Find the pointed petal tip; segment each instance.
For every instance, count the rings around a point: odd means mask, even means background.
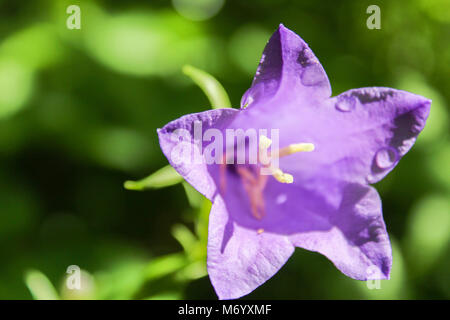
[[[236,290],[224,288],[222,288],[216,284],[215,286],[213,281],[211,281],[211,283],[217,296],[219,300],[234,300],[239,299],[249,294],[254,291],[250,289],[243,289],[243,288]]]
[[[404,91],[405,92],[409,94],[413,94],[414,95],[418,98],[420,102],[419,103],[426,107],[429,107],[431,105],[432,101],[432,100],[426,97],[419,94],[415,94],[414,92]],[[401,91],[403,90],[398,90]]]
[[[396,90],[396,91],[404,93],[406,95],[411,95],[417,98],[417,104],[419,104],[425,107],[429,108],[432,103],[432,100],[422,95],[414,93],[414,92],[403,90],[399,89],[401,90]],[[386,89],[394,90],[395,89],[387,88]],[[375,86],[374,88],[376,88]]]
[[[346,275],[353,279],[361,281],[365,281],[382,280],[390,280],[390,272],[386,273],[382,272],[382,273],[377,276],[378,277],[368,276],[364,276],[362,277]]]
[[[295,32],[286,27],[283,23],[280,23],[276,32],[281,33],[292,33],[296,35],[297,36],[298,36]]]
[[[247,291],[241,290],[232,290],[231,288],[227,288],[222,286],[218,283],[216,283],[208,272],[210,281],[213,288],[219,300],[231,300],[238,299],[250,293],[251,291],[252,290]]]
[[[387,268],[383,274],[385,276],[385,280],[390,280],[391,273],[392,267],[392,254],[388,264]]]
[[[432,100],[426,97],[420,95],[414,94],[414,95],[418,97],[417,104],[417,114],[419,114],[422,119],[424,119],[423,123],[419,131],[423,130],[423,129],[425,125],[425,121],[428,119],[431,107],[432,101]]]
[[[246,295],[247,294],[233,295],[228,293],[224,293],[218,292],[215,288],[216,295],[217,295],[219,300],[233,300],[238,299]]]
[[[386,265],[381,268],[380,280],[390,280],[390,277],[392,265],[392,260],[390,260]]]
[[[423,104],[424,108],[426,108],[427,112],[428,114],[431,107],[432,101],[432,100],[425,97],[424,96],[424,100]]]
[[[280,23],[276,31],[274,32],[279,34],[281,35],[285,34],[283,35],[292,34],[296,36],[294,37],[300,37],[297,33],[292,30],[288,28],[282,23]]]
[[[392,257],[386,259],[385,260],[384,258],[380,265],[376,264],[371,267],[372,268],[373,267],[377,270],[375,274],[373,274],[370,276],[366,275],[362,280],[366,281],[373,280],[390,280],[390,276],[392,267]],[[369,270],[373,271],[373,268]]]
[[[159,141],[160,139],[160,142],[166,132],[165,128],[164,127],[162,128],[157,128],[156,131]]]

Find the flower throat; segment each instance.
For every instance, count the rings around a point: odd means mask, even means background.
[[[249,168],[248,165],[235,165],[236,172],[240,177],[242,184],[250,202],[250,209],[253,217],[259,220],[265,216],[265,204],[263,194],[268,178],[271,176],[279,182],[288,184],[293,183],[294,179],[292,175],[284,172],[278,167],[273,164],[273,160],[300,152],[310,152],[314,150],[314,144],[310,143],[303,143],[291,144],[278,150],[268,150],[272,144],[272,140],[262,134],[259,138],[258,153],[258,164],[253,168]],[[223,193],[226,189],[226,161],[220,165],[220,188]]]

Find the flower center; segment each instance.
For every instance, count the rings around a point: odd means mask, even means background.
[[[268,150],[272,144],[272,140],[263,135],[259,136],[258,155],[258,164],[251,168],[246,165],[235,165],[237,174],[239,175],[245,191],[250,201],[250,207],[253,217],[259,220],[265,216],[265,204],[263,194],[267,181],[270,175],[281,183],[293,183],[294,179],[292,175],[284,172],[272,162],[280,158],[300,152],[310,152],[314,150],[314,144],[310,143],[302,143],[292,144],[278,150]],[[220,187],[223,193],[226,189],[226,165],[224,161],[220,168]]]
[[[263,135],[259,139],[259,161],[263,168],[267,170],[262,173],[272,175],[275,179],[281,183],[293,183],[293,177],[291,174],[285,173],[279,168],[272,163],[272,159],[276,159],[300,152],[310,152],[314,150],[314,145],[311,143],[302,143],[292,144],[279,150],[273,150],[269,151],[268,148],[272,145],[272,140]]]

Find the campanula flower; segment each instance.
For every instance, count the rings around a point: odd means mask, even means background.
[[[325,71],[307,44],[295,33],[280,25],[266,46],[251,87],[243,96],[240,109],[220,109],[186,115],[158,130],[161,148],[171,164],[188,182],[213,203],[210,214],[207,256],[208,275],[220,299],[233,299],[248,294],[275,274],[286,262],[297,247],[321,253],[326,257],[342,272],[353,279],[364,280],[376,278],[389,279],[392,261],[391,246],[383,219],[381,201],[377,192],[371,185],[383,179],[409,150],[424,127],[430,109],[431,101],[421,96],[403,91],[382,87],[353,89],[331,98],[331,87]],[[259,131],[257,142],[246,135],[242,141],[245,155],[239,162],[238,146],[234,140],[219,144],[218,138],[239,130],[246,132]],[[178,152],[180,145],[191,147]],[[257,150],[256,157],[250,156],[252,150]],[[211,158],[222,160],[211,163]],[[215,152],[210,151],[214,142]]]

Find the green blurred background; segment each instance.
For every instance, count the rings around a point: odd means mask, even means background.
[[[312,48],[327,72],[335,95],[352,88],[368,86],[388,86],[421,94],[433,100],[429,121],[413,149],[384,181],[376,185],[383,200],[384,216],[394,249],[392,280],[381,282],[381,290],[369,290],[365,283],[345,277],[323,256],[299,249],[280,272],[246,298],[296,299],[300,298],[413,299],[450,299],[450,150],[449,127],[450,81],[450,0],[374,1],[202,0],[92,1],[58,0],[0,2],[0,299],[58,298],[141,299],[217,298],[205,272],[206,233],[208,204],[185,183],[142,192],[123,189],[124,180],[142,178],[168,164],[159,148],[155,129],[184,114],[208,110],[210,104],[204,94],[180,69],[188,63],[217,77],[229,93],[232,104],[237,107],[242,94],[249,87],[264,45],[280,22],[300,35]],[[68,265],[78,265],[83,269],[82,290],[68,290],[64,284]],[[66,8],[73,3],[81,7],[81,30],[68,30]],[[381,30],[368,30],[366,9],[371,3],[381,7]]]

